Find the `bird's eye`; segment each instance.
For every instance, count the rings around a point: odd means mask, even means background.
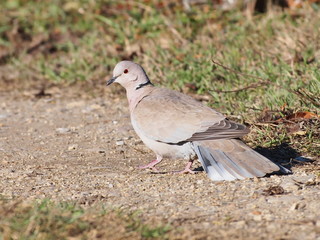
[[[128,73],[128,69],[125,69],[124,72],[126,75]]]

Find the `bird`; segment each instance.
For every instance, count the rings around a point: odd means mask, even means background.
[[[142,169],[152,169],[157,172],[156,166],[165,158],[172,159],[182,159],[188,161],[185,168],[178,173],[197,173],[191,169],[193,162],[198,158],[204,170],[209,178],[214,181],[226,181],[241,180],[247,178],[262,177],[270,173],[277,172],[284,169],[286,173],[288,170],[258,153],[244,143],[240,138],[249,133],[250,129],[243,125],[230,120],[221,113],[209,107],[189,96],[180,92],[155,86],[150,80],[145,71],[140,65],[130,61],[122,61],[117,63],[113,71],[113,75],[111,79],[107,80],[107,87],[113,83],[117,83],[125,88],[129,105],[130,117],[133,128],[144,144],[155,153],[156,158],[148,164],[138,167]]]

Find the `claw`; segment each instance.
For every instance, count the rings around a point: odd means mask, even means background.
[[[198,173],[198,171],[194,171],[190,169],[193,163],[193,161],[189,161],[184,170],[180,171],[176,171],[173,173],[178,174],[185,174],[187,173],[194,174]]]
[[[156,172],[160,172],[155,168],[155,165],[161,162],[162,158],[161,156],[157,155],[157,158],[148,164],[147,165],[143,165],[138,167],[140,169],[145,169],[149,168]]]

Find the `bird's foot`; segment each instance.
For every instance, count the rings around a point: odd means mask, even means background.
[[[193,161],[189,161],[184,170],[180,171],[176,171],[173,173],[178,174],[187,174],[185,173],[195,174],[199,172],[197,171],[195,171],[191,170],[191,168]]]
[[[158,156],[157,159],[154,160],[148,164],[147,165],[143,165],[138,167],[140,169],[146,169],[150,168],[151,169],[155,172],[159,172],[155,167],[155,165],[159,163],[161,160]]]

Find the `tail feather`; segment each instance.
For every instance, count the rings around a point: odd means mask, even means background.
[[[256,162],[260,162],[269,161],[273,164],[269,159],[267,159],[261,155],[257,156],[251,148],[249,150],[244,152],[238,153],[234,153],[232,152],[227,154],[233,159],[237,162],[239,167],[244,168],[248,171],[254,176],[251,177],[261,177],[270,172],[277,171],[280,169],[277,167],[273,170],[267,170],[269,169],[267,165],[264,165]]]
[[[212,153],[209,149],[205,148],[201,149],[199,149],[199,154],[201,155],[200,160],[206,172],[211,175],[214,176],[215,180],[219,181],[220,180],[235,180],[235,173],[229,170],[229,171],[225,168],[224,164],[215,160],[217,158],[213,157]]]
[[[234,139],[232,139],[233,144],[237,145],[245,150],[243,151],[238,153],[235,151],[230,153],[235,157],[237,157],[248,164],[253,168],[259,170],[264,170],[264,172],[268,173],[280,170],[279,166],[267,158],[252,149],[240,140]]]
[[[224,139],[225,140],[215,140],[194,142],[194,147],[200,161],[204,169],[207,173],[210,179],[217,181],[225,180],[232,181],[232,180],[264,176],[268,173],[280,170],[280,167],[268,159],[256,152],[241,141],[242,140],[232,139],[228,140]]]
[[[216,151],[211,151],[213,152],[212,155],[215,159],[219,159],[225,165],[227,169],[229,169],[234,172],[237,177],[237,179],[249,178],[254,177],[256,173],[251,170],[251,168],[244,163],[245,164],[240,164],[238,160],[232,156],[231,156],[220,150],[214,150]]]

